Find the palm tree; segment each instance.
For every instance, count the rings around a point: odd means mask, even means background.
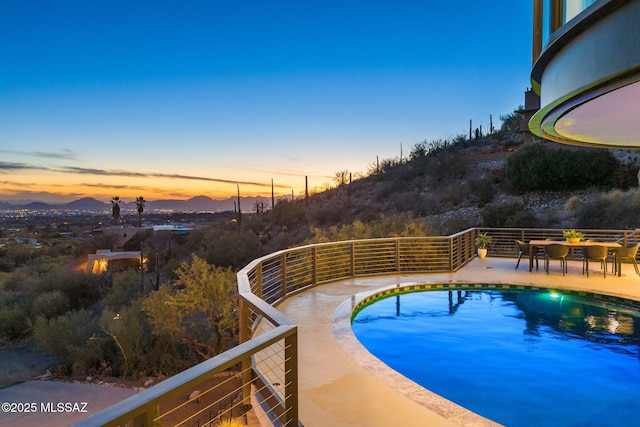
[[[136,198],[136,202],[137,210],[139,217],[138,226],[141,227],[142,219],[142,213],[144,212],[145,202],[144,197],[141,196]]]
[[[112,216],[115,222],[120,218],[120,207],[119,205],[120,199],[118,196],[114,196],[116,197],[113,197],[111,202],[112,204]]]

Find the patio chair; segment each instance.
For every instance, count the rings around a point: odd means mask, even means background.
[[[631,261],[635,268],[636,273],[640,276],[640,272],[636,260],[636,256],[638,251],[640,247],[640,243],[633,246],[628,247],[616,248],[612,250],[613,254],[613,272],[617,274],[617,269],[618,263],[625,259]]]
[[[561,265],[563,276],[567,273],[567,256],[569,252],[569,247],[564,245],[558,244],[550,244],[545,247],[545,265],[546,273],[549,274],[549,268],[550,260],[556,259],[561,261]]]
[[[531,246],[523,241],[515,239],[514,241],[516,245],[518,252],[518,257],[515,269],[517,270],[522,257],[524,256],[528,257],[530,256]],[[539,266],[538,262],[539,262],[537,250],[533,255],[536,261],[536,271]]]
[[[589,277],[589,260],[597,260],[601,262],[601,267],[603,270],[604,278],[606,278],[607,264],[607,258],[609,250],[607,246],[585,246],[583,249],[584,256],[583,261],[583,275],[586,267],[586,270],[587,277]]]

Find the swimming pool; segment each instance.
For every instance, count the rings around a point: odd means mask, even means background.
[[[507,426],[640,426],[640,305],[629,301],[602,297],[591,294],[529,290],[491,289],[412,292],[390,296],[367,303],[353,315],[352,329],[359,341],[374,355],[395,370],[424,387],[470,410]]]

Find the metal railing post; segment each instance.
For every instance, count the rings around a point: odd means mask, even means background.
[[[280,297],[283,298],[287,295],[287,291],[286,282],[287,278],[286,267],[286,252],[281,255],[281,293]]]
[[[285,338],[285,367],[284,365],[285,373],[285,415],[284,426],[298,426],[299,409],[298,400],[299,400],[298,389],[298,350],[297,327],[295,332]]]
[[[355,276],[355,242],[351,242],[350,245],[350,276],[353,277]]]
[[[317,251],[315,246],[313,246],[312,249],[312,284],[315,285],[317,284]]]
[[[395,271],[400,274],[400,239],[396,237],[395,242]]]
[[[449,255],[448,257],[449,261],[449,265],[448,267],[450,271],[453,271],[453,263],[454,265],[453,258],[453,239],[451,236],[449,239]]]
[[[154,419],[157,415],[158,411],[157,406],[155,411],[148,411],[143,413],[139,415],[133,419],[133,427],[151,427],[157,425],[154,421]]]
[[[263,265],[261,261],[256,267],[256,296],[262,299],[263,295],[263,289],[262,282],[263,284],[262,275],[262,269]]]
[[[241,344],[250,340],[251,339],[250,332],[250,311],[247,302],[241,297],[239,297],[239,341]],[[242,369],[242,397],[244,405],[251,405],[251,385],[252,381],[251,362],[251,357],[243,358],[241,363]]]

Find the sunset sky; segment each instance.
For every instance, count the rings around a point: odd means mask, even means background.
[[[311,189],[332,181],[336,171],[365,172],[377,160],[407,155],[416,143],[467,134],[470,120],[488,129],[490,113],[496,126],[500,125],[499,117],[522,105],[531,67],[531,2],[527,1],[310,1],[45,1],[19,0],[0,3],[0,201],[31,201],[64,202],[90,196],[106,201],[117,195],[126,202],[142,195],[147,201],[165,198],[186,199],[200,194],[219,199],[236,193],[237,185],[245,196],[271,194],[271,179],[277,194],[302,194],[306,175]]]

